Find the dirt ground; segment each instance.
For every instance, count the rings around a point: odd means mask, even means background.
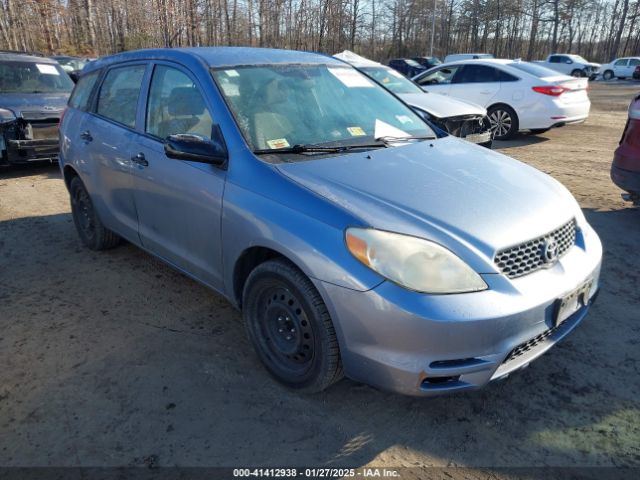
[[[640,84],[599,82],[591,85],[592,112],[587,123],[500,143],[497,149],[553,175],[573,192],[606,246],[600,298],[590,314],[575,332],[528,368],[481,391],[427,399],[402,397],[345,380],[320,395],[302,396],[275,385],[259,363],[245,337],[239,314],[226,301],[129,244],[101,254],[84,249],[76,234],[69,211],[68,196],[56,165],[0,171],[0,466],[170,466],[463,466],[481,468],[536,466],[640,466],[640,211],[623,202],[609,178],[610,162],[625,122],[628,102]]]

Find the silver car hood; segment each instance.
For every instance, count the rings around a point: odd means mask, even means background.
[[[279,164],[275,167],[287,177],[349,211],[367,226],[431,239],[449,247],[482,273],[494,272],[489,266],[496,251],[549,233],[573,218],[582,215],[574,198],[559,182],[530,166],[485,148],[449,136],[438,140],[418,142],[408,145],[321,159]]]
[[[426,111],[426,112],[439,118],[443,118],[454,117],[462,115],[480,115],[484,116],[488,113],[485,108],[479,105],[470,102],[459,100],[443,95],[435,93],[410,93],[408,94],[399,94],[398,96],[409,105]]]

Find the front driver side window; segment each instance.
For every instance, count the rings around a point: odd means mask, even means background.
[[[431,85],[450,84],[453,78],[459,67],[457,66],[453,66],[451,67],[445,67],[438,70],[434,72],[424,76],[417,80],[417,84],[424,86]]]
[[[213,120],[205,105],[204,99],[195,83],[184,73],[177,69],[158,64],[154,70],[148,98],[145,131],[153,136],[164,139],[173,134],[196,134],[209,139],[212,132]]]

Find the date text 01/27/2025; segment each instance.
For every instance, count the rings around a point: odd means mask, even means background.
[[[366,478],[399,478],[399,473],[396,469],[380,468],[307,468],[303,469],[289,468],[239,468],[233,470],[233,478],[298,478],[355,478],[359,477]]]

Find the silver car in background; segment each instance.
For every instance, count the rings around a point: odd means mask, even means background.
[[[598,289],[602,246],[572,195],[559,182],[533,168],[505,156],[432,129],[423,119],[381,86],[339,60],[317,54],[280,50],[226,47],[132,51],[100,59],[85,66],[62,121],[60,166],[70,194],[73,217],[80,239],[93,250],[115,247],[122,237],[217,291],[241,310],[249,338],[265,368],[280,383],[302,391],[321,391],[346,375],[352,379],[410,395],[430,395],[477,388],[527,365],[575,328],[589,311]]]
[[[453,135],[488,148],[492,147],[492,137],[491,124],[485,108],[477,104],[424,91],[415,83],[392,68],[373,61],[346,50],[333,56],[349,64],[379,83],[409,105],[417,112],[437,127]]]

